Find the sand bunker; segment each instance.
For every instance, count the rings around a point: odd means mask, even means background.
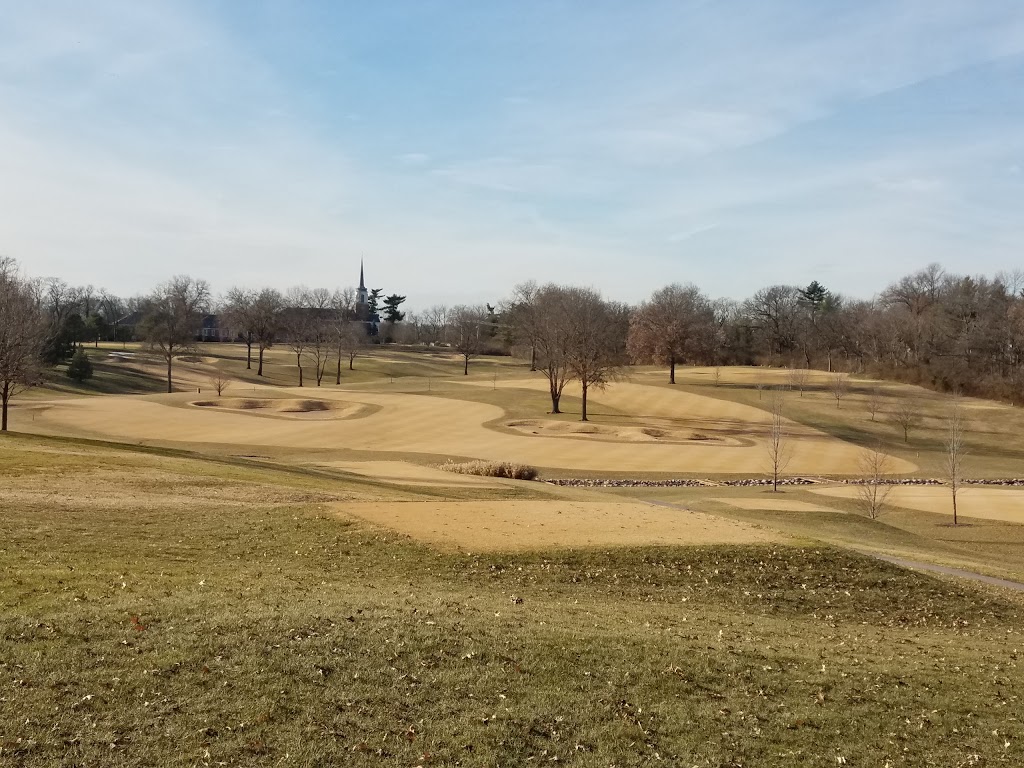
[[[1024,490],[1019,489],[983,488],[968,487],[958,491],[958,516],[1024,524]],[[889,504],[917,510],[945,515],[952,521],[952,506],[950,489],[939,486],[898,486],[893,488],[888,498]],[[811,492],[837,498],[858,499],[857,489],[853,485],[815,489]]]
[[[534,420],[516,420],[507,422],[503,425],[524,434],[555,437],[563,437],[616,442],[681,443],[687,442],[712,445],[743,444],[736,438],[717,435],[711,435],[688,429],[674,429],[670,427],[652,426],[624,426],[588,423],[560,421],[549,419],[538,419]]]
[[[838,510],[804,501],[792,500],[787,500],[783,498],[729,498],[715,497],[714,501],[723,503],[743,510],[761,510],[787,512],[837,512]]]
[[[293,417],[344,419],[365,415],[370,409],[363,404],[333,400],[305,399],[217,398],[219,399],[195,401],[190,404],[200,408],[210,408],[275,414]]]
[[[702,513],[671,509],[638,503],[597,503],[562,501],[496,501],[492,502],[449,502],[341,503],[333,505],[339,514],[361,518],[442,548],[475,552],[560,547],[741,544],[781,541],[781,535],[768,530]]]

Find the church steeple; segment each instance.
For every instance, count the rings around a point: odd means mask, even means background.
[[[356,302],[357,306],[365,306],[368,302],[368,292],[365,286],[363,261],[361,258],[360,265],[360,273],[359,286],[356,293]]]

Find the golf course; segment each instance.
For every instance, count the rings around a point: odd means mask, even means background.
[[[175,361],[175,393],[160,393],[161,364],[141,345],[99,344],[88,350],[97,374],[85,384],[62,381],[26,392],[11,408],[11,432],[0,437],[0,628],[0,763],[15,765],[514,765],[555,762],[577,765],[1019,765],[1024,677],[1020,664],[1024,569],[1024,485],[1008,485],[1024,464],[1024,412],[1010,405],[967,398],[967,445],[958,524],[953,526],[950,490],[941,484],[946,397],[920,388],[852,376],[841,403],[830,392],[828,374],[816,372],[799,392],[787,386],[787,371],[768,368],[680,368],[673,386],[660,368],[637,367],[590,395],[589,420],[580,422],[578,389],[566,388],[560,414],[551,414],[546,381],[520,359],[482,356],[468,368],[445,349],[379,349],[363,355],[341,379],[299,388],[286,351],[269,350],[263,378],[247,367],[244,344],[207,344]],[[874,519],[864,511],[857,467],[868,448],[884,450],[890,493]],[[539,474],[533,481],[452,472],[468,462],[526,464]],[[776,491],[771,483],[772,402],[784,404],[785,461]],[[920,403],[921,418],[909,435],[885,417],[909,397]]]

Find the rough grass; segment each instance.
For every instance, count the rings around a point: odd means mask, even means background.
[[[679,765],[740,766],[1020,765],[1022,726],[1021,605],[1009,597],[920,575],[831,548],[721,547],[471,556],[439,553],[372,526],[323,514],[317,498],[351,492],[324,477],[123,451],[113,454],[81,443],[31,442],[45,457],[25,455],[25,441],[11,440],[0,450],[0,484],[63,477],[112,488],[98,470],[120,467],[126,480],[145,468],[175,473],[156,489],[196,494],[188,506],[133,503],[98,507],[90,491],[5,504],[0,532],[0,765],[514,765],[556,762],[582,766]],[[277,499],[265,501],[266,486],[283,482]]]
[[[538,476],[537,469],[528,465],[511,462],[503,462],[475,460],[467,462],[459,463],[449,461],[439,466],[442,469],[452,473],[521,480],[535,480]]]

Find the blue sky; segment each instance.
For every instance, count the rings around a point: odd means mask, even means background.
[[[987,273],[1024,266],[1024,5],[1018,0],[779,0],[440,2],[107,2],[0,2],[0,253],[16,257],[30,273],[134,294],[177,272],[204,277],[220,292],[233,285],[351,285],[363,255],[370,286],[407,294],[414,309],[438,302],[495,301],[528,277],[594,286],[610,297],[635,302],[667,282],[695,282],[714,296],[742,297],[767,284],[820,282],[849,295],[869,297],[890,281],[935,260],[958,272]]]

